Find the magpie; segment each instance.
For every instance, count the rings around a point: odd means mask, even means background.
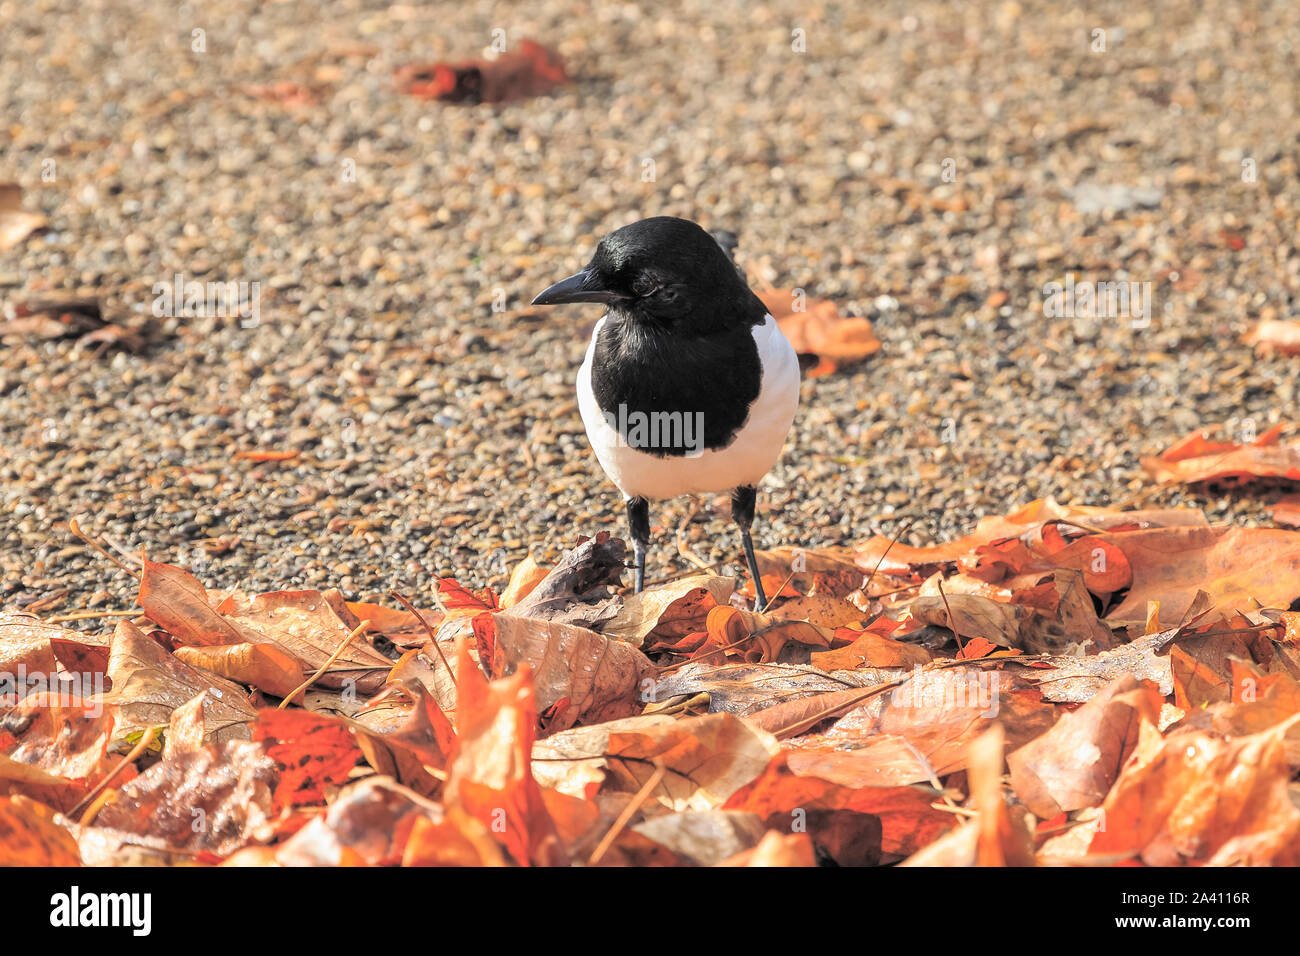
[[[649,501],[689,494],[728,492],[755,589],[757,610],[767,605],[751,537],[758,483],[778,459],[799,404],[800,368],[796,352],[717,239],[690,220],[656,216],[627,225],[603,237],[585,269],[548,287],[532,304],[602,303],[607,310],[596,325],[577,379],[578,405],[591,446],[603,470],[624,496],[634,550],[636,592],[644,588],[646,554],[650,538]]]

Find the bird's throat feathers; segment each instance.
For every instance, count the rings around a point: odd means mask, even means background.
[[[594,344],[591,387],[600,410],[623,440],[654,455],[696,455],[701,447],[724,448],[744,422],[760,390],[762,366],[751,325],[746,324],[703,333],[684,334],[679,330],[618,315],[612,310],[602,322]],[[644,442],[628,432],[628,423],[670,421],[675,441],[663,442],[661,431]]]

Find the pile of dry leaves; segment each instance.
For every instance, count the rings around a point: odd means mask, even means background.
[[[604,534],[583,541],[551,570],[525,560],[501,595],[441,581],[435,608],[348,603],[339,592],[211,593],[184,569],[139,559],[139,615],[96,637],[10,610],[0,620],[0,864],[538,865],[1091,864],[1300,863],[1300,819],[1291,778],[1300,761],[1300,633],[1300,531],[1212,526],[1194,509],[1121,511],[1035,502],[949,543],[919,549],[879,538],[846,548],[760,552],[770,606],[757,613],[731,579],[702,574],[620,594],[624,543]]]

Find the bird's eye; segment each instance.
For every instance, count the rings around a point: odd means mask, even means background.
[[[660,286],[653,278],[642,276],[637,278],[633,281],[632,290],[638,297],[646,297],[652,295],[659,290]]]

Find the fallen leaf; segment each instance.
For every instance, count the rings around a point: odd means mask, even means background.
[[[399,684],[412,680],[419,682],[433,697],[438,706],[445,711],[455,711],[457,698],[454,674],[450,667],[450,662],[434,650],[412,651],[405,653],[393,667],[388,676],[388,684]]]
[[[529,553],[513,570],[506,588],[501,594],[500,607],[507,610],[517,604],[535,589],[538,584],[548,576],[550,570],[538,564]]]
[[[1133,526],[1139,528],[1192,527],[1207,525],[1204,515],[1196,509],[1162,509],[1126,512],[1102,507],[1061,505],[1049,498],[1036,500],[1004,516],[989,516],[981,519],[971,534],[931,547],[913,547],[883,536],[877,536],[852,549],[857,565],[868,573],[878,567],[881,573],[906,573],[952,562],[984,545],[1040,532],[1044,525],[1053,522],[1080,527],[1084,530],[1102,530],[1115,526]]]
[[[269,84],[250,84],[240,87],[240,92],[257,99],[279,103],[288,106],[308,106],[317,104],[326,88],[322,85],[309,85],[287,80],[283,80]]]
[[[963,640],[982,638],[1003,647],[1029,649],[1022,637],[1022,631],[1034,614],[1032,609],[991,599],[974,594],[954,593],[942,595],[919,595],[910,604],[908,609],[913,618],[921,623],[945,627]]]
[[[186,754],[200,751],[206,744],[206,728],[203,710],[209,693],[205,690],[172,711],[167,724],[162,752],[163,758],[178,758]]]
[[[702,866],[716,865],[758,845],[766,831],[758,815],[746,812],[722,810],[695,810],[652,817],[634,827],[635,832],[666,847],[689,863]]]
[[[249,737],[248,723],[257,715],[245,691],[233,682],[190,666],[169,653],[129,621],[120,621],[114,633],[108,670],[113,689],[103,697],[104,704],[115,705],[120,716],[116,732],[119,736],[132,731],[143,731],[152,726],[168,724],[173,711],[206,691],[203,701],[205,737],[210,743]]]
[[[883,684],[859,688],[839,689],[809,696],[802,696],[766,707],[748,715],[753,724],[781,739],[802,734],[818,725],[846,714],[877,694],[882,693],[901,683],[901,678]]]
[[[1279,445],[1278,440],[1285,425],[1276,425],[1249,444],[1210,441],[1205,436],[1205,431],[1197,432],[1177,443],[1158,456],[1142,459],[1143,466],[1154,479],[1165,484],[1191,484],[1211,481],[1269,479],[1300,481],[1300,444]]]
[[[97,783],[112,767],[108,752],[118,722],[116,709],[96,697],[67,699],[36,692],[5,711],[0,721],[0,750],[12,761],[53,774],[68,781],[82,781],[88,784]]]
[[[798,353],[815,356],[821,363],[809,375],[814,376],[828,374],[843,365],[858,361],[880,350],[881,346],[868,319],[857,317],[842,317],[833,302],[805,297],[800,290],[763,290],[756,293]]]
[[[802,596],[801,592],[789,583],[791,579],[789,575],[766,574],[761,576],[765,594],[770,602],[775,602],[781,598],[797,598]],[[735,593],[753,599],[757,596],[752,577],[748,577]]]
[[[600,531],[595,537],[581,540],[577,546],[564,553],[553,569],[519,602],[505,613],[516,616],[546,620],[598,630],[618,613],[622,600],[611,593],[611,589],[619,586],[626,561],[626,547],[621,539]]]
[[[545,711],[562,702],[562,708],[550,716],[549,731],[565,730],[580,722],[597,723],[639,713],[644,682],[654,673],[654,665],[635,647],[583,628],[510,615],[485,613],[474,619],[475,632],[479,639],[480,660],[487,663],[491,678],[507,676],[525,668],[531,673],[538,709]]]
[[[1276,529],[1215,526],[1150,529],[1102,536],[1123,551],[1133,571],[1133,584],[1124,601],[1108,613],[1105,620],[1113,626],[1132,623],[1145,624],[1148,601],[1160,602],[1160,621],[1167,627],[1180,621],[1198,592],[1204,590],[1220,613],[1251,610],[1257,606],[1288,607],[1300,594],[1300,532]]]
[[[483,103],[500,103],[540,95],[568,83],[569,79],[559,54],[529,39],[522,39],[515,50],[502,54],[491,60],[478,59],[452,63],[413,64],[400,68],[395,76],[399,90],[413,96],[450,102]]]
[[[1118,677],[1127,674],[1156,684],[1162,696],[1173,693],[1173,683],[1168,656],[1161,656],[1161,648],[1177,633],[1176,629],[1156,633],[1096,655],[1085,656],[1043,656],[1008,658],[1003,666],[1034,684],[1046,700],[1059,703],[1082,703],[1088,701]]]
[[[1133,855],[1152,867],[1189,864],[1220,865],[1296,865],[1300,860],[1300,814],[1287,791],[1291,773],[1286,757],[1284,737],[1294,719],[1259,734],[1226,739],[1200,731],[1173,733],[1163,739],[1151,724],[1143,724],[1139,743],[1103,804],[1105,826],[1096,832],[1089,847],[1092,855]]]
[[[1265,357],[1276,355],[1283,356],[1292,356],[1300,354],[1300,322],[1281,320],[1261,320],[1245,336],[1245,342],[1254,346],[1257,353]]]
[[[913,757],[911,782],[940,778],[967,766],[970,742],[996,722],[1005,727],[1008,747],[1018,747],[1050,729],[1056,718],[1055,710],[1029,681],[986,665],[975,664],[960,666],[929,666],[914,669],[906,681],[884,693],[869,697],[862,705],[839,718],[822,733],[806,735],[786,745],[820,749],[867,745],[879,734],[904,739]]]
[[[721,862],[716,866],[733,867],[811,867],[816,865],[815,850],[810,837],[805,833],[792,833],[784,834],[773,830],[767,832],[757,846]]]
[[[174,653],[179,660],[235,681],[255,687],[276,697],[285,698],[302,684],[310,674],[303,663],[271,643],[239,643],[241,644],[198,647],[178,647]]]
[[[730,714],[720,713],[676,720],[659,714],[636,717],[561,732],[538,742],[533,751],[534,770],[542,784],[573,796],[592,798],[601,787],[635,794],[652,777],[658,759],[668,772],[647,798],[672,810],[719,808],[734,791],[758,776],[778,748],[773,736]]]
[[[447,766],[455,744],[456,735],[449,720],[430,693],[416,680],[390,686],[378,700],[401,694],[413,701],[403,720],[385,732],[376,732],[366,724],[367,710],[350,722],[362,752],[368,762],[377,772],[391,777],[424,796],[432,796],[441,791],[442,780],[438,772]]]
[[[1232,689],[1226,656],[1234,651],[1248,656],[1244,643],[1225,634],[1221,641],[1229,647],[1221,651],[1218,639],[1209,647],[1196,648],[1201,654],[1191,653],[1179,644],[1170,648],[1169,656],[1174,685],[1174,705],[1187,712],[1211,703],[1231,701]]]
[[[1285,527],[1300,528],[1300,495],[1285,495],[1273,506],[1272,517],[1274,522]]]
[[[189,573],[177,567],[151,561],[145,558],[137,601],[147,616],[183,644],[200,646],[244,643],[250,640],[247,635],[213,608],[203,585]]]
[[[245,640],[251,643],[271,642],[290,657],[301,661],[312,674],[325,665],[360,622],[355,620],[337,591],[272,591],[250,597],[239,591],[227,596],[218,607],[219,611],[246,635]],[[362,634],[353,639],[344,651],[317,681],[323,687],[335,689],[353,687],[358,694],[372,694],[382,686],[393,662],[371,646]]]
[[[24,795],[65,813],[71,813],[91,790],[90,778],[73,779],[50,773],[35,766],[16,760],[6,754],[0,754],[0,797],[15,795]]]
[[[111,637],[104,635],[92,635],[79,632],[64,632],[71,636],[50,636],[50,646],[58,662],[62,675],[81,682],[83,687],[88,687],[97,693],[111,688],[107,678],[107,669],[110,653]]]
[[[770,829],[789,831],[792,821],[814,810],[845,810],[874,816],[880,821],[880,851],[895,858],[908,855],[933,841],[957,823],[953,815],[932,808],[938,796],[930,787],[910,786],[874,786],[848,787],[824,780],[813,773],[797,773],[788,764],[791,754],[782,752],[773,759],[760,776],[733,794],[724,805],[725,809],[744,810],[758,814]]]
[[[25,211],[21,208],[22,188],[15,183],[0,183],[0,252],[15,247],[35,231],[44,227],[47,221],[44,215]]]
[[[864,626],[869,615],[839,596],[818,594],[797,597],[765,612],[769,620],[806,622],[822,628],[852,627],[858,629]]]
[[[326,798],[326,788],[341,786],[363,756],[347,725],[335,718],[300,710],[261,709],[251,729],[253,740],[262,742],[267,755],[278,766],[278,775],[272,795],[275,808],[323,804]]]
[[[1002,789],[1004,743],[1001,725],[995,724],[972,743],[969,775],[971,794],[970,802],[978,814],[976,818],[924,848],[903,862],[901,866],[1034,866],[1036,861],[1030,828],[1021,811],[1017,815],[1009,808]]]
[[[849,645],[832,650],[811,653],[810,663],[814,666],[827,671],[864,667],[885,668],[909,668],[927,663],[932,659],[932,654],[923,648],[898,641],[866,629]]]
[[[276,863],[286,866],[391,866],[403,861],[409,839],[422,819],[437,825],[447,817],[444,808],[385,777],[377,776],[358,781],[344,788],[324,813],[314,818],[275,850]]]
[[[868,687],[888,682],[900,672],[872,669],[825,671],[807,665],[730,663],[714,664],[706,661],[690,663],[655,679],[646,698],[652,703],[669,701],[676,697],[690,697],[707,693],[710,711],[723,711],[746,717],[772,708],[781,703],[848,688]]]
[[[94,819],[95,826],[156,838],[172,849],[209,852],[222,857],[254,839],[257,831],[270,822],[277,769],[260,744],[242,740],[232,740],[157,763],[118,790],[116,798],[105,804]]]
[[[429,628],[436,630],[446,617],[442,611],[435,609],[420,609],[420,617],[403,608],[394,608],[366,602],[347,602],[346,607],[356,619],[370,621],[369,632],[384,637],[398,647],[406,649],[422,647],[429,641],[428,633],[420,618],[426,622]]]
[[[767,595],[774,599],[780,596],[776,591],[776,584],[789,581],[787,588],[780,593],[792,592],[797,595],[810,593],[820,576],[823,582],[828,579],[842,581],[841,587],[833,593],[841,598],[862,586],[866,573],[856,564],[852,549],[835,547],[815,549],[782,547],[756,551],[756,558],[766,587],[770,579],[776,579]],[[742,593],[753,596],[752,582],[747,581]]]
[[[676,640],[692,632],[705,630],[705,618],[713,607],[728,605],[735,586],[735,579],[706,575],[693,575],[678,580],[648,587],[640,593],[625,596],[618,614],[600,627],[601,633],[639,647],[652,635],[660,641]]]
[[[474,615],[484,611],[494,611],[499,609],[498,598],[493,590],[488,587],[477,593],[462,586],[454,579],[439,579],[436,584],[441,602],[447,609],[449,615],[454,616]]]
[[[1082,576],[1089,591],[1099,595],[1106,595],[1130,587],[1132,574],[1122,551],[1095,535],[1087,535],[1067,543],[1058,530],[1060,523],[1052,522],[1035,529],[1043,539],[1035,542],[1032,531],[1025,536],[1030,539],[1028,543],[1019,538],[983,545],[976,548],[972,556],[962,558],[961,565],[967,573],[991,583],[1005,583],[1021,587],[1062,570],[1073,570]]]
[[[0,867],[76,867],[81,865],[81,857],[76,841],[68,830],[57,822],[52,810],[24,796],[0,797]]]
[[[80,638],[78,632],[45,623],[33,615],[12,611],[0,612],[0,702],[10,695],[22,696],[24,692],[18,685],[27,683],[19,677],[26,674],[49,675],[56,670],[56,657],[50,641],[57,638]]]
[[[1092,597],[1084,585],[1084,576],[1078,571],[1058,569],[1051,572],[1041,584],[1035,585],[1032,603],[1019,601],[1020,594],[1012,594],[1014,604],[972,593],[932,593],[929,581],[908,605],[909,612],[918,622],[948,628],[964,640],[983,639],[1001,646],[1035,654],[1067,654],[1080,655],[1108,649],[1114,644],[1111,630],[1097,618]]]
[[[1155,686],[1123,674],[1075,711],[1066,713],[1046,732],[1008,755],[1011,785],[1021,800],[1039,819],[1050,819],[1058,814],[1100,805],[1136,745],[1141,722],[1157,723],[1163,698]]]
[[[519,864],[563,865],[567,855],[561,845],[530,766],[537,718],[529,671],[524,667],[512,676],[489,683],[470,657],[467,641],[458,646],[456,673],[458,682],[457,737],[448,765],[448,775],[444,792],[447,806],[459,806],[498,835],[507,853]]]
[[[405,846],[401,866],[439,866],[502,867],[509,865],[486,825],[456,807],[444,808],[444,819],[437,823],[427,816],[416,816]]]
[[[237,461],[242,460],[263,463],[286,461],[297,458],[301,453],[297,450],[245,450],[237,452],[233,457]]]
[[[831,628],[821,627],[805,621],[790,621],[774,620],[766,615],[742,610],[731,606],[719,606],[711,609],[705,617],[705,632],[687,636],[675,642],[660,642],[649,648],[650,652],[668,650],[695,660],[737,658],[752,663],[780,661],[789,644],[826,648],[836,643],[835,633]]]

